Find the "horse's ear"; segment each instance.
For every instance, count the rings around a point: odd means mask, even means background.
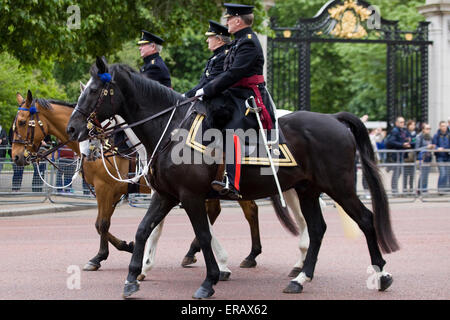
[[[29,89],[27,93],[26,104],[27,106],[31,106],[33,99],[32,94],[30,90]]]
[[[96,60],[96,64],[99,73],[106,73],[108,71],[106,59],[103,57],[99,57],[97,56]]]
[[[24,99],[22,95],[18,92],[16,94],[16,99],[19,105],[21,105],[23,103]]]
[[[86,88],[86,85],[84,84],[80,81],[80,93],[83,93]]]

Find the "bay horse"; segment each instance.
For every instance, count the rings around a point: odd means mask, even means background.
[[[211,183],[216,177],[219,164],[174,164],[171,151],[176,145],[169,136],[176,129],[190,125],[196,115],[191,111],[190,104],[179,103],[184,100],[182,95],[140,75],[131,67],[121,64],[108,65],[104,59],[98,57],[90,70],[91,77],[89,85],[79,99],[68,124],[67,131],[71,140],[82,141],[89,137],[87,124],[91,119],[100,122],[118,114],[129,124],[137,123],[132,129],[150,154],[155,153],[151,169],[150,184],[156,190],[148,210],[136,231],[135,244],[122,296],[127,298],[140,289],[137,279],[140,273],[145,242],[153,230],[175,205],[181,202],[190,220],[204,256],[207,271],[206,278],[192,296],[197,299],[212,297],[214,291],[213,286],[219,281],[219,269],[211,248],[211,235],[204,203],[211,193]],[[279,126],[298,165],[294,167],[278,167],[278,177],[282,190],[295,189],[307,224],[310,242],[302,270],[298,276],[289,283],[283,292],[290,293],[302,293],[304,282],[312,280],[319,250],[326,227],[319,204],[319,194],[326,193],[341,206],[358,225],[365,235],[371,260],[379,278],[379,290],[386,290],[393,281],[392,276],[383,270],[386,263],[381,254],[381,250],[387,253],[394,252],[399,248],[391,227],[388,201],[375,160],[367,130],[359,118],[349,113],[343,112],[332,115],[300,111],[279,118]],[[250,200],[277,195],[277,188],[272,175],[261,175],[261,167],[247,165],[241,173],[241,192],[243,199]],[[356,149],[360,153],[363,172],[368,182],[372,198],[373,214],[357,197],[355,189],[355,159]],[[281,218],[286,212],[275,210]],[[191,160],[195,157],[195,150],[191,149]],[[155,149],[161,143],[161,148]]]
[[[75,105],[64,101],[48,100],[40,98],[33,99],[31,91],[28,91],[26,100],[17,92],[16,99],[22,110],[18,110],[14,123],[16,135],[32,140],[27,143],[12,142],[12,158],[17,165],[26,165],[25,151],[31,152],[36,151],[47,134],[52,135],[63,141],[68,141],[66,129],[69,119]],[[128,194],[128,184],[114,180],[106,171],[102,159],[94,161],[82,161],[85,181],[94,186],[98,208],[98,212],[95,227],[100,236],[100,248],[98,254],[84,266],[83,271],[97,271],[101,266],[101,262],[107,259],[109,254],[108,241],[120,251],[133,252],[134,242],[127,243],[113,236],[109,231],[112,216],[116,205],[120,200],[122,196]],[[241,262],[240,267],[249,268],[256,266],[256,258],[261,252],[261,246],[258,217],[258,207],[253,200],[243,200],[239,203],[250,226],[252,245],[250,254]],[[143,268],[139,279],[143,280],[154,265],[157,241],[162,233],[163,220],[154,231],[148,241],[146,253],[143,259]],[[220,243],[216,242],[215,252],[221,263],[221,280],[225,280],[230,276],[230,271],[227,267],[227,256]],[[221,210],[219,199],[209,199],[205,204],[210,222],[214,224]],[[182,266],[186,266],[196,262],[195,253],[201,250],[195,238],[182,262]],[[36,107],[43,130],[36,129],[33,135],[29,134],[32,129],[30,125],[30,106]],[[116,161],[120,176],[126,176],[129,171],[129,159],[117,156]],[[80,156],[80,145],[76,142],[71,141],[66,144]],[[142,180],[140,193],[151,193],[149,189]],[[109,171],[115,173],[115,166],[110,162],[106,162]],[[301,252],[306,251],[307,243],[301,246]],[[18,137],[14,135],[13,140],[18,141]]]

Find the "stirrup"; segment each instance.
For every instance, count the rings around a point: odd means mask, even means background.
[[[231,184],[230,185],[229,180],[226,174],[224,176],[224,180],[222,181],[214,180],[211,184],[212,188],[216,191],[222,196],[227,196],[231,200],[240,200],[242,197],[238,190]]]
[[[212,188],[216,191],[221,195],[226,195],[230,191],[230,187],[229,180],[226,173],[224,175],[223,181],[214,180],[211,184]]]
[[[229,199],[234,200],[238,200],[242,199],[242,196],[236,188],[232,185],[231,184],[228,193],[225,195],[227,195]]]

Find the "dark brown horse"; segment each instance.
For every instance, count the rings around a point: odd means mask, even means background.
[[[18,103],[24,110],[19,110],[14,123],[16,132],[14,138],[17,142],[20,135],[24,141],[33,138],[28,144],[16,142],[12,144],[12,157],[17,165],[26,165],[25,151],[35,153],[46,134],[52,135],[63,141],[68,141],[66,127],[73,109],[74,105],[66,102],[41,99],[33,99],[29,90],[26,101],[19,93],[16,97]],[[106,260],[109,254],[108,242],[121,251],[133,252],[133,242],[128,243],[117,238],[109,232],[110,222],[116,206],[122,196],[128,194],[128,184],[116,181],[107,174],[102,159],[94,161],[83,161],[82,165],[86,181],[94,186],[98,208],[98,213],[95,226],[100,236],[100,248],[98,254],[85,265],[83,271],[94,271],[99,269],[102,261]],[[241,268],[248,268],[256,266],[256,258],[261,252],[261,247],[258,218],[258,208],[254,201],[238,201],[250,226],[252,245],[250,254],[241,263]],[[154,257],[151,253],[156,251],[156,242],[152,242],[148,247],[148,251],[143,263],[144,267],[139,279],[143,279],[154,264]],[[220,201],[216,199],[206,201],[206,208],[211,224],[215,222],[221,210]],[[182,266],[186,266],[196,262],[195,254],[200,250],[198,241],[194,239],[188,252],[182,262]],[[129,171],[129,159],[121,157],[115,157],[120,176],[126,176]],[[31,115],[29,111],[31,105],[35,107],[42,125],[42,130],[30,127],[30,121]],[[80,155],[80,148],[78,142],[68,142],[68,147]],[[142,178],[140,193],[151,193]],[[111,162],[106,162],[109,171],[114,173],[116,169]],[[224,281],[229,275],[228,271],[222,271],[222,275]],[[155,237],[159,237],[162,225],[155,232]],[[224,270],[226,270],[226,259],[223,258]],[[35,134],[30,134],[33,129]],[[220,256],[220,252],[216,253]]]
[[[102,121],[118,114],[129,124],[137,123],[133,130],[151,155],[155,150],[155,157],[151,167],[152,174],[150,182],[156,191],[149,208],[136,233],[135,249],[132,256],[123,296],[128,297],[139,289],[138,277],[142,268],[142,259],[145,242],[153,230],[175,205],[181,202],[191,222],[203,253],[207,270],[206,279],[194,294],[193,298],[207,298],[214,294],[213,286],[219,279],[219,269],[211,248],[211,238],[204,202],[211,194],[211,183],[216,177],[219,164],[174,164],[171,151],[177,143],[171,141],[170,133],[180,126],[187,129],[196,115],[188,113],[191,105],[185,104],[179,105],[184,98],[178,93],[163,86],[156,82],[142,77],[131,68],[121,64],[108,66],[104,59],[97,58],[97,62],[92,66],[90,84],[80,98],[68,124],[67,131],[71,139],[81,141],[87,139],[89,132],[86,127],[88,120]],[[380,249],[388,253],[399,249],[391,227],[388,200],[375,162],[374,154],[366,128],[359,118],[349,113],[339,113],[334,116],[309,112],[296,112],[280,118],[279,124],[294,158],[299,165],[294,167],[279,167],[278,176],[283,191],[295,187],[308,228],[310,243],[303,268],[298,277],[290,282],[285,291],[291,293],[302,292],[304,282],[312,279],[322,239],[326,229],[318,198],[321,193],[326,193],[343,208],[358,225],[366,237],[372,264],[379,273],[380,290],[384,290],[392,284],[392,277],[383,270],[385,264]],[[277,195],[277,188],[272,175],[262,175],[260,167],[246,166],[241,174],[241,194],[246,201]],[[356,149],[360,153],[363,171],[371,192],[374,215],[358,198],[355,191],[355,159]],[[191,160],[197,151],[191,150]],[[281,218],[286,213],[277,211]],[[162,147],[157,149],[162,138]],[[174,110],[169,107],[178,105]],[[166,136],[164,128],[168,128]]]

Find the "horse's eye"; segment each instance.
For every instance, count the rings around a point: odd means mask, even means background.
[[[20,120],[19,122],[19,126],[25,126],[26,125],[26,121],[24,120]]]

